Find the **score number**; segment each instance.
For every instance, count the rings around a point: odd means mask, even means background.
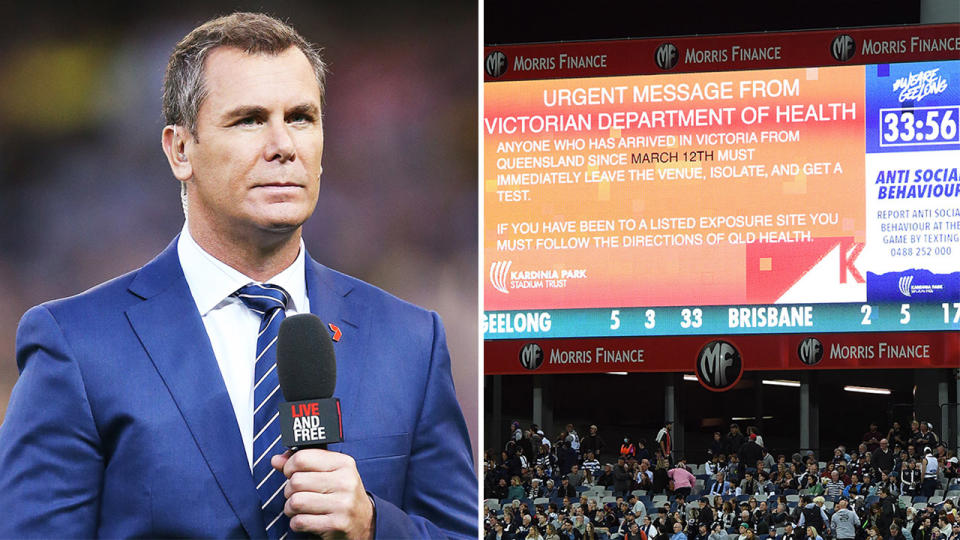
[[[942,106],[938,107],[918,107],[898,109],[880,109],[881,135],[880,147],[892,146],[933,145],[946,144],[960,141],[960,129],[958,129],[958,118],[960,118],[960,106]]]
[[[655,310],[651,309],[647,309],[644,313],[645,320],[644,327],[648,329],[652,329],[656,327]],[[614,330],[619,329],[621,325],[620,312],[622,310],[616,309],[611,311],[610,320],[611,321],[609,329]]]

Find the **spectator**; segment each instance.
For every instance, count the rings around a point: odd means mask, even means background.
[[[669,540],[687,540],[687,536],[683,533],[682,529],[683,529],[681,522],[675,522],[673,525],[673,533]]]
[[[716,475],[722,468],[722,466],[720,462],[721,454],[718,454],[711,457],[709,461],[705,463],[704,468],[705,474],[712,476]]]
[[[860,520],[856,513],[849,508],[849,503],[845,498],[837,502],[833,516],[831,518],[831,528],[837,540],[853,540],[856,536],[857,529],[860,525]]]
[[[907,437],[898,421],[894,421],[887,435],[887,438],[894,448],[905,448],[907,445]]]
[[[887,530],[889,531],[889,535],[887,540],[906,540],[905,536],[901,532],[901,527],[896,523],[892,523]]]
[[[728,530],[732,528],[737,515],[734,510],[733,502],[728,500],[723,503],[723,510],[721,516],[722,523],[722,527],[724,530]]]
[[[639,529],[644,532],[648,540],[652,540],[660,533],[654,525],[649,515],[644,515],[642,519],[642,524]]]
[[[804,503],[798,523],[798,527],[813,527],[817,531],[824,530],[826,525],[829,521],[827,516],[822,507],[825,499],[821,496],[814,498],[808,496],[804,496]]]
[[[614,484],[613,466],[609,463],[604,465],[603,471],[600,476],[596,481],[598,485],[601,485],[608,488]]]
[[[747,470],[753,470],[756,475],[756,462],[762,458],[762,452],[761,447],[757,442],[757,434],[752,432],[739,449],[737,453],[742,463],[741,475]]]
[[[705,532],[710,530],[715,520],[714,512],[709,503],[709,499],[706,497],[701,497],[699,500],[699,509],[697,513],[696,522],[699,526],[704,527]]]
[[[566,476],[570,483],[574,488],[578,487],[583,484],[584,477],[584,473],[579,470],[579,466],[576,464],[571,465],[571,470]]]
[[[725,453],[723,440],[720,431],[715,431],[707,451],[707,456],[709,460],[713,460],[715,458],[719,458],[720,455]]]
[[[879,439],[878,449],[872,453],[872,461],[874,466],[878,469],[889,474],[893,469],[894,461],[894,452],[889,447],[889,442],[887,438]]]
[[[754,478],[754,473],[749,469],[745,472],[743,481],[739,485],[739,494],[753,496],[759,492],[759,483]]]
[[[653,485],[654,474],[649,468],[649,460],[643,460],[638,464],[635,480],[637,489],[652,491]]]
[[[762,454],[762,460],[766,469],[771,472],[774,470],[777,464],[773,456],[766,450],[768,449],[761,444]]]
[[[837,497],[841,496],[845,487],[843,482],[840,479],[838,470],[833,470],[830,474],[830,480],[825,485],[824,495],[831,497]]]
[[[651,460],[653,456],[652,457],[649,450],[647,447],[647,443],[645,439],[641,438],[637,442],[636,460],[640,461],[647,460]]]
[[[724,472],[727,480],[732,483],[738,484],[741,477],[739,459],[736,453],[732,454],[729,454],[729,460]]]
[[[869,430],[863,435],[862,440],[866,447],[866,451],[873,452],[880,448],[880,441],[884,436],[878,431],[878,426],[875,422],[871,422],[869,426]]]
[[[630,489],[632,478],[629,472],[627,471],[624,458],[620,457],[617,464],[614,468],[613,473],[614,496],[626,496]]]
[[[675,495],[686,497],[690,495],[695,484],[696,480],[695,476],[683,467],[683,460],[676,467],[670,470],[667,475],[672,485],[672,490]]]
[[[592,452],[598,460],[602,454],[605,444],[603,440],[598,434],[598,429],[596,425],[591,425],[587,436],[583,437],[580,445],[581,451],[585,453]]]
[[[566,436],[565,441],[570,443],[571,447],[579,458],[580,452],[580,440],[579,435],[572,424],[567,424],[566,429]]]
[[[933,432],[929,423],[925,421],[921,421],[919,424],[919,436],[917,440],[917,447],[921,447],[928,446],[932,448],[936,447],[939,443],[939,437]]]
[[[667,421],[657,434],[655,441],[658,445],[660,453],[671,465],[673,464],[672,459],[672,425],[673,425],[672,421]]]
[[[823,540],[823,538],[819,535],[818,531],[819,530],[812,526],[808,526],[806,529],[806,536],[807,540]]]
[[[530,483],[530,487],[526,494],[526,498],[530,499],[534,499],[539,498],[544,496],[545,490],[541,483],[541,479],[536,477],[531,479]]]
[[[759,446],[764,447],[764,441],[762,436],[759,432],[757,426],[747,426],[746,432],[746,436],[748,439],[752,435],[757,435],[754,439]]]
[[[926,446],[923,450],[924,452],[923,463],[921,471],[921,495],[928,497],[932,497],[937,487],[937,477],[939,470],[939,465],[938,461],[932,454],[930,447]]]
[[[732,423],[726,436],[724,442],[724,450],[727,455],[737,452],[744,443],[744,435],[740,430],[738,424]]]
[[[784,533],[776,538],[776,540],[795,540],[794,535],[793,525],[791,522],[787,522],[784,527]]]
[[[574,486],[570,485],[569,478],[565,475],[561,480],[561,484],[557,490],[559,497],[576,497],[576,490]]]
[[[596,459],[595,454],[593,450],[586,450],[585,454],[585,458],[582,465],[585,471],[589,471],[595,478],[599,475],[601,468],[600,462]]]
[[[630,437],[624,437],[623,442],[621,446],[619,456],[624,459],[631,458],[631,459],[636,457],[636,448],[630,441]]]

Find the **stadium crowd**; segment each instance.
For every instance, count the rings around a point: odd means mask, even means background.
[[[524,429],[514,420],[503,451],[486,451],[484,482],[484,538],[496,540],[558,540],[605,539],[650,540],[661,535],[666,540],[960,540],[958,457],[939,440],[930,423],[914,420],[906,430],[897,421],[884,433],[874,423],[853,447],[839,446],[828,456],[817,456],[811,451],[774,455],[768,451],[759,432],[752,425],[743,432],[735,422],[724,435],[716,431],[704,457],[695,464],[673,453],[671,422],[666,423],[651,443],[624,437],[619,447],[606,444],[593,424],[582,437],[571,423],[553,439],[535,424]]]

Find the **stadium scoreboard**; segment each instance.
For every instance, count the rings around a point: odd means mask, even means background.
[[[711,355],[723,364],[740,362],[742,369],[960,367],[960,24],[503,46],[489,46],[484,52],[482,172],[485,372],[692,371]]]

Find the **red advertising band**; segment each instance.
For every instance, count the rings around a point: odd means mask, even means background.
[[[698,363],[708,354],[721,349],[711,348],[720,343],[742,362],[742,371],[774,371],[779,370],[960,368],[960,332],[890,332],[884,333],[853,333],[779,334],[708,336],[655,336],[643,337],[488,340],[484,342],[484,370],[487,375],[512,374],[562,374],[608,372],[697,372]]]
[[[542,79],[719,71],[910,62],[960,58],[960,24],[939,24],[858,29],[841,29],[794,32],[661,38],[494,46],[486,47],[484,53],[484,80],[488,82]]]

